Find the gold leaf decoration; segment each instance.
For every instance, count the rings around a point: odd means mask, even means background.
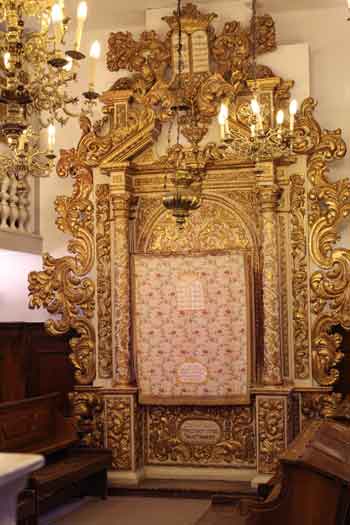
[[[86,385],[92,383],[96,375],[95,354],[95,332],[91,321],[95,307],[95,283],[87,276],[92,269],[94,261],[93,203],[90,199],[93,185],[91,170],[82,162],[75,149],[61,151],[61,156],[57,166],[57,172],[60,177],[72,176],[74,180],[73,193],[71,197],[58,197],[55,204],[58,216],[56,224],[61,231],[71,234],[72,238],[68,244],[68,251],[74,255],[56,259],[48,254],[43,254],[43,271],[29,273],[29,282],[30,308],[45,307],[50,314],[58,315],[58,318],[48,320],[45,325],[49,333],[53,335],[63,334],[72,329],[76,331],[79,336],[71,339],[70,344],[73,352],[70,357],[75,369],[75,378],[78,383]]]
[[[299,175],[292,175],[290,179],[291,223],[292,288],[293,300],[293,315],[295,370],[295,377],[298,379],[305,379],[309,377],[309,330],[308,307],[309,302],[308,291],[307,248],[307,239],[305,229],[305,194],[304,179]]]
[[[306,392],[301,394],[301,401],[302,399],[301,408],[302,420],[329,418],[333,417],[336,413],[341,403],[343,398],[342,394],[336,393],[322,393]]]
[[[152,229],[151,235],[147,243],[147,251],[155,251],[168,252],[181,251],[222,250],[235,248],[238,249],[248,249],[252,247],[252,240],[248,229],[241,218],[231,210],[212,202],[204,200],[200,208],[197,213],[192,215],[185,225],[184,232],[179,232],[171,215],[167,213],[162,213]]]
[[[146,413],[146,427],[145,434],[147,438],[146,459],[147,464],[170,465],[208,465],[217,466],[221,465],[240,466],[255,466],[255,434],[253,413],[252,408],[232,407],[148,407]],[[217,429],[212,443],[190,443],[182,436],[181,429],[183,424],[192,420],[196,423],[201,422],[204,426],[207,421]]]
[[[132,412],[132,398],[125,396],[113,396],[105,398],[106,406],[107,432],[107,447],[112,450],[112,468],[116,470],[131,470],[132,466],[132,451],[131,434]]]
[[[102,378],[110,378],[113,374],[112,365],[113,361],[112,350],[112,303],[111,292],[112,288],[111,279],[111,227],[110,190],[108,184],[100,184],[96,186],[96,242],[97,276],[97,296],[98,318],[97,322],[98,330],[98,362],[99,376]]]
[[[286,446],[285,409],[285,403],[283,399],[277,398],[272,398],[262,397],[257,399],[257,413],[258,433],[259,437],[258,442],[259,472],[266,473],[270,473],[274,471],[278,463],[278,456],[285,450]]]
[[[102,448],[104,445],[104,424],[103,420],[104,402],[102,398],[93,392],[74,392],[69,394],[69,399],[76,422],[77,430],[80,437],[80,444],[85,447]]]
[[[312,343],[313,375],[319,385],[326,386],[330,386],[336,383],[339,378],[340,373],[335,367],[340,363],[343,358],[343,353],[339,350],[342,342],[342,336],[337,333],[331,333],[332,327],[336,325],[337,323],[335,318],[326,315],[319,317],[313,326]]]
[[[310,281],[312,310],[314,317],[312,329],[312,350],[313,376],[321,386],[331,386],[339,379],[339,371],[335,369],[342,358],[340,337],[332,333],[332,327],[339,325],[350,329],[350,291],[349,287],[350,273],[350,251],[339,246],[340,230],[350,211],[350,184],[348,179],[332,182],[328,178],[328,166],[331,161],[343,158],[346,152],[346,146],[339,129],[333,131],[321,129],[313,115],[317,104],[311,97],[304,101],[298,114],[296,130],[297,138],[294,145],[294,151],[299,154],[308,154],[307,176],[311,186],[308,196],[308,221],[310,226],[309,239],[309,251],[312,262],[318,269],[312,273]]]

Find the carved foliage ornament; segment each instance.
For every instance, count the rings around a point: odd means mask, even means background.
[[[111,279],[111,226],[110,193],[108,184],[99,184],[96,188],[96,247],[97,269],[97,284],[98,330],[98,360],[99,376],[102,378],[109,378],[113,376],[112,363],[112,305],[111,292],[112,288]]]
[[[342,138],[340,130],[330,131],[321,129],[312,115],[317,104],[310,98],[303,103],[298,117],[297,138],[294,146],[296,153],[308,153],[308,177],[311,187],[308,197],[308,214],[310,227],[309,242],[309,249],[312,261],[319,269],[311,274],[311,299],[313,316],[312,335],[313,376],[321,386],[334,385],[340,374],[335,368],[342,358],[342,354],[339,349],[341,344],[341,336],[332,332],[332,327],[340,325],[346,329],[350,329],[350,250],[339,246],[340,230],[350,211],[350,183],[348,179],[332,182],[327,177],[329,161],[343,158],[346,152],[346,146]]]
[[[80,437],[82,446],[100,448],[104,447],[104,425],[103,421],[104,417],[104,403],[103,398],[92,392],[74,392],[69,394],[69,399],[72,407],[72,411],[76,421],[77,430]]]
[[[292,261],[292,278],[293,312],[294,348],[295,364],[295,377],[298,379],[305,379],[309,377],[309,335],[308,303],[309,301],[307,280],[308,282],[307,259],[307,241],[305,229],[305,196],[304,179],[299,175],[293,175],[290,179],[291,188],[290,192],[291,210],[291,239]]]
[[[284,451],[286,446],[285,407],[285,400],[280,398],[257,398],[257,419],[259,440],[258,443],[259,471],[265,473],[273,472],[278,461],[278,456]]]
[[[140,239],[141,244],[142,248],[152,252],[163,252],[186,251],[198,252],[202,250],[252,249],[252,239],[249,231],[241,218],[223,206],[208,201],[204,198],[201,208],[189,218],[184,227],[184,232],[179,232],[173,219],[168,213],[163,212],[156,221],[151,229],[151,235],[149,239]],[[146,223],[143,231],[148,232],[150,227],[149,223]],[[158,206],[161,207],[160,201]],[[142,245],[146,241],[146,245]]]
[[[192,40],[184,60],[188,62],[188,72],[184,71],[182,78],[182,91],[181,100],[194,110],[191,114],[199,116],[195,126],[191,125],[191,117],[183,117],[188,120],[182,124],[190,143],[197,137],[192,136],[195,130],[202,129],[202,139],[208,130],[207,126],[213,116],[217,114],[219,105],[223,98],[234,97],[245,85],[245,81],[251,75],[252,39],[252,28],[244,28],[237,22],[231,22],[225,25],[222,34],[216,36],[211,23],[217,15],[213,13],[203,15],[194,4],[186,4],[181,10],[181,23],[185,38]],[[173,16],[163,18],[172,30],[163,38],[153,31],[143,32],[137,41],[129,32],[117,32],[110,35],[108,43],[107,66],[110,71],[128,70],[134,73],[128,84],[136,101],[154,108],[159,119],[163,121],[170,119],[174,116],[173,108],[178,96],[176,73],[176,66],[172,49],[172,33],[177,31],[177,19],[175,11]],[[276,49],[276,39],[274,22],[270,16],[266,15],[257,19],[258,54]],[[191,36],[197,33],[204,36],[210,57],[207,69],[200,60],[196,65],[196,47]],[[270,70],[262,68],[258,73],[273,75]]]
[[[231,407],[212,407],[204,408],[182,407],[148,407],[146,417],[146,428],[145,432],[148,442],[146,456],[147,464],[210,465],[255,466],[255,434],[253,413],[251,408]],[[196,443],[196,436],[193,443],[186,440],[181,430],[186,421],[204,425],[208,422],[215,426],[218,431],[213,443]]]
[[[74,180],[73,193],[71,197],[56,197],[55,206],[58,217],[56,223],[59,229],[65,233],[71,234],[72,238],[68,244],[68,250],[72,255],[56,259],[47,254],[43,256],[43,271],[29,273],[29,282],[30,308],[45,307],[50,314],[57,315],[57,318],[48,320],[45,325],[49,333],[53,335],[58,335],[68,332],[71,328],[76,331],[78,336],[69,341],[73,352],[70,357],[75,369],[75,378],[79,384],[90,384],[94,379],[96,373],[95,364],[95,334],[92,321],[95,305],[95,283],[87,276],[92,269],[94,262],[94,251],[93,204],[90,199],[93,186],[92,172],[81,159],[75,149],[62,151],[57,167],[57,174],[61,177],[71,176]]]
[[[127,396],[106,397],[106,412],[107,428],[107,444],[108,448],[112,449],[112,467],[116,470],[131,470],[132,466],[132,452],[131,435],[132,413],[132,398]]]
[[[336,414],[337,410],[340,405],[342,401],[342,395],[338,393],[332,393],[328,394],[320,393],[301,393],[301,411],[303,420],[326,418],[332,417]]]

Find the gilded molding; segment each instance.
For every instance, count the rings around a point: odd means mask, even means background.
[[[108,184],[98,184],[95,189],[96,199],[96,250],[97,272],[97,315],[98,351],[98,374],[100,378],[111,378],[113,374],[112,335],[112,301],[111,292],[112,288],[111,277],[111,229],[110,190]]]
[[[94,207],[91,197],[93,186],[93,178],[91,169],[85,164],[75,149],[61,151],[61,156],[57,165],[57,173],[59,177],[66,177],[70,175],[74,180],[72,197],[56,197],[55,206],[58,217],[56,221],[57,226],[62,232],[73,235],[68,245],[68,251],[74,255],[56,259],[48,254],[43,254],[43,271],[29,273],[29,282],[30,308],[45,307],[50,314],[59,315],[59,319],[51,319],[46,322],[46,328],[51,335],[61,335],[72,329],[76,331],[78,335],[70,340],[70,345],[73,352],[70,357],[75,369],[75,377],[77,382],[82,385],[91,384],[96,374],[95,349],[95,331],[91,320],[94,314],[95,306],[95,284],[88,276],[93,267],[95,255],[94,250],[94,238],[93,215]]]
[[[111,194],[112,215],[113,219],[112,223],[114,248],[113,253],[114,289],[114,306],[115,316],[114,323],[115,343],[116,373],[116,385],[121,386],[127,386],[131,384],[131,364],[129,347],[130,345],[130,276],[129,253],[129,222],[130,194],[126,193],[120,194]]]
[[[145,434],[147,438],[146,459],[146,464],[193,466],[244,466],[251,467],[255,466],[255,432],[253,412],[252,408],[230,407],[162,407],[147,407],[145,421]],[[189,443],[182,435],[181,426],[188,421],[211,422],[218,430],[214,443]]]
[[[80,442],[82,446],[97,448],[101,448],[104,447],[104,403],[103,398],[91,392],[79,392],[77,391],[69,394],[69,398],[72,409],[73,415],[76,421],[77,430],[81,440]]]
[[[106,406],[107,436],[107,448],[112,449],[112,468],[115,470],[131,470],[133,465],[132,456],[132,443],[131,439],[132,429],[131,430],[133,416],[132,413],[132,397],[124,396],[114,396],[105,398]]]
[[[304,179],[299,175],[292,175],[290,179],[291,225],[291,250],[292,272],[293,326],[294,356],[295,379],[307,379],[310,375],[309,327],[308,308],[309,303],[308,290],[307,246],[307,238],[305,230],[305,196],[306,196]]]
[[[271,473],[276,469],[278,462],[278,456],[285,450],[287,443],[287,430],[286,399],[277,397],[257,397],[257,433],[258,437],[257,441],[258,451],[258,471],[261,473]]]

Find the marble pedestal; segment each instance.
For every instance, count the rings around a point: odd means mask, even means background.
[[[0,453],[0,525],[16,525],[16,512],[17,500],[19,492],[24,489],[27,479],[31,472],[38,469],[44,465],[44,458],[39,455],[8,453]]]

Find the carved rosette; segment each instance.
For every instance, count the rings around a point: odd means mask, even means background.
[[[100,184],[96,186],[96,242],[97,276],[97,307],[98,355],[98,374],[100,378],[111,378],[113,374],[112,335],[112,302],[111,291],[112,287],[111,280],[111,235],[110,218],[111,214],[110,205],[110,193],[108,184]]]
[[[69,394],[69,398],[72,408],[73,415],[76,421],[77,430],[80,437],[82,446],[98,448],[104,447],[104,401],[100,396],[92,392],[74,392]]]
[[[253,412],[252,408],[229,407],[147,407],[145,416],[145,425],[146,447],[145,456],[146,464],[152,465],[211,466],[220,466],[251,467],[255,466],[255,430]],[[206,425],[215,430],[202,440],[198,433],[198,426],[203,428]],[[191,427],[187,435],[182,430],[187,423]],[[192,423],[195,429],[191,429]],[[211,442],[205,442],[207,438]]]
[[[113,396],[105,398],[106,406],[107,436],[107,447],[112,450],[112,468],[115,470],[131,470],[133,466],[132,455],[132,426],[133,416],[132,397],[126,396]]]
[[[264,342],[263,383],[267,385],[278,385],[282,383],[282,367],[281,344],[280,319],[280,298],[279,271],[278,226],[276,210],[277,202],[280,191],[278,187],[274,185],[260,186],[262,237],[263,268],[262,273],[264,319],[263,326]]]
[[[257,419],[257,441],[258,471],[261,473],[272,473],[276,469],[278,462],[278,456],[284,451],[287,446],[288,442],[287,398],[283,397],[272,397],[258,396],[256,401]]]
[[[291,191],[290,189],[291,212],[291,244],[292,268],[293,320],[294,346],[295,379],[309,379],[310,371],[309,362],[310,358],[309,347],[309,320],[308,307],[309,303],[308,286],[307,251],[307,240],[305,228],[305,190],[304,179],[299,175],[293,175],[290,179]]]
[[[91,320],[93,316],[95,307],[95,284],[88,276],[94,265],[94,239],[93,216],[94,207],[91,198],[93,183],[92,170],[84,163],[76,149],[61,151],[61,156],[57,166],[57,174],[61,177],[73,176],[74,182],[72,197],[56,197],[55,206],[58,217],[55,223],[62,232],[73,235],[68,245],[68,251],[74,255],[56,259],[48,254],[44,254],[43,259],[44,270],[40,272],[30,272],[29,281],[30,308],[45,307],[50,314],[56,314],[58,318],[48,320],[45,325],[49,333],[53,335],[61,335],[72,329],[79,335],[69,340],[73,352],[70,357],[75,369],[75,378],[78,383],[83,385],[92,384],[96,374],[95,351],[95,331]]]
[[[130,194],[112,194],[113,228],[114,249],[113,250],[114,286],[114,307],[115,317],[114,321],[115,341],[116,375],[116,386],[129,386],[131,382],[131,364],[129,347],[130,345],[130,268],[129,245],[129,216]]]

